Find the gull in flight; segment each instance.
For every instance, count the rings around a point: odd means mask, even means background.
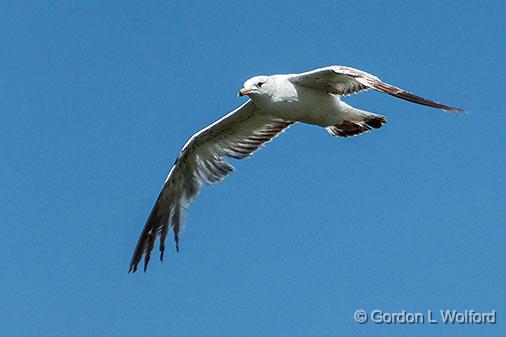
[[[246,81],[238,96],[249,96],[249,100],[238,108],[212,124],[194,134],[183,147],[169,173],[137,243],[129,268],[129,272],[135,272],[143,255],[145,272],[156,238],[159,237],[160,260],[163,260],[166,236],[171,229],[174,237],[176,250],[179,251],[179,233],[184,224],[188,207],[192,200],[197,196],[202,185],[220,182],[235,168],[223,158],[228,157],[240,159],[250,156],[264,144],[274,138],[296,122],[311,124],[325,128],[330,135],[341,137],[352,137],[381,127],[387,121],[384,116],[357,109],[343,102],[340,97],[372,89],[415,103],[448,111],[463,112],[461,109],[428,100],[382,81],[377,77],[363,71],[345,66],[330,66],[298,74],[286,74],[267,76],[256,76]]]

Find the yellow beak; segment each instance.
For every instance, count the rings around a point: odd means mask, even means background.
[[[241,97],[247,95],[251,92],[251,89],[243,88],[239,91],[238,96],[240,96]]]

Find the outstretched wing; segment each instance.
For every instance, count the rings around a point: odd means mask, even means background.
[[[165,238],[170,229],[173,231],[176,249],[179,250],[179,232],[184,223],[187,209],[192,200],[197,196],[203,183],[212,184],[220,181],[226,176],[233,171],[233,167],[222,158],[226,156],[241,159],[250,155],[265,143],[272,139],[293,123],[267,115],[250,100],[224,117],[193,135],[184,146],[170,171],[163,187],[143,229],[134,252],[130,265],[129,272],[135,272],[142,257],[144,254],[144,271],[146,270],[156,237],[160,236],[160,259],[163,260]]]
[[[320,90],[324,90],[330,93],[342,96],[354,94],[367,89],[373,89],[411,102],[449,111],[460,112],[464,111],[462,109],[442,104],[423,98],[398,87],[389,84],[382,81],[377,77],[366,72],[346,66],[329,66],[298,74],[290,75],[289,80],[293,83],[302,86]]]

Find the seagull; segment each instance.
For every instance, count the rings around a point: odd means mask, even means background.
[[[246,81],[237,96],[249,96],[248,101],[220,119],[194,134],[183,147],[169,173],[138,240],[129,268],[129,272],[135,272],[144,255],[144,271],[146,271],[156,238],[159,237],[160,260],[163,261],[166,237],[169,231],[173,233],[176,251],[179,251],[179,233],[185,222],[188,206],[198,194],[203,184],[213,184],[221,181],[235,169],[223,157],[242,159],[251,155],[258,149],[297,122],[315,125],[325,128],[330,135],[338,137],[351,137],[382,127],[387,119],[383,116],[352,107],[341,100],[340,96],[346,96],[372,89],[415,103],[452,112],[464,112],[462,109],[431,101],[384,82],[377,77],[361,70],[345,66],[329,66],[297,74],[282,74],[267,76],[255,76]]]

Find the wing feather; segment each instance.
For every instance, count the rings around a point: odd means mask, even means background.
[[[343,66],[330,66],[328,67],[320,68],[307,72],[293,75],[289,78],[292,83],[311,88],[320,90],[324,90],[330,93],[342,96],[354,94],[365,90],[372,89],[415,103],[454,112],[463,112],[463,109],[450,106],[426,99],[411,93],[405,90],[382,81],[377,77],[366,72],[354,68]]]
[[[144,257],[144,271],[146,270],[156,238],[160,236],[160,257],[162,261],[165,248],[165,240],[169,229],[173,231],[176,248],[179,251],[179,232],[184,225],[188,207],[191,202],[198,194],[203,184],[213,184],[221,181],[234,170],[233,166],[224,160],[225,156],[241,159],[251,155],[267,142],[271,140],[294,122],[277,119],[262,112],[252,101],[248,101],[237,109],[216,122],[193,135],[184,146],[169,173],[164,185],[150,214],[137,243],[129,268],[129,272],[135,272],[143,255]]]

